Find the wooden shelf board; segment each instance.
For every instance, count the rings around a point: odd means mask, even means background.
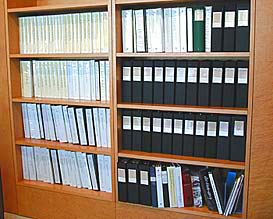
[[[107,59],[109,58],[109,54],[107,53],[70,53],[72,54],[66,53],[58,54],[10,54],[10,59]]]
[[[131,207],[129,206],[136,207],[147,208],[151,209],[155,209],[159,211],[167,211],[185,214],[195,215],[204,217],[208,218],[227,219],[238,218],[242,218],[242,215],[240,214],[227,216],[221,215],[216,212],[211,211],[206,207],[199,208],[195,207],[176,208],[155,208],[148,206],[137,204],[136,204],[121,202],[119,200],[118,205],[122,206],[126,206]]]
[[[22,186],[29,187],[37,189],[45,190],[49,191],[54,192],[69,194],[95,199],[107,201],[113,201],[113,197],[112,193],[108,193],[104,192],[91,190],[87,189],[77,188],[69,186],[56,184],[51,184],[38,181],[33,181],[23,180],[18,182],[17,181],[17,185]]]
[[[152,153],[136,151],[122,150],[118,153],[119,158],[120,157],[129,158],[140,159],[144,160],[157,161],[171,163],[177,163],[189,165],[202,166],[216,167],[221,168],[238,169],[242,170],[246,167],[244,162],[237,162],[233,161],[216,159],[206,158],[192,157],[176,155],[157,153]]]
[[[249,111],[245,108],[237,108],[217,107],[203,107],[199,106],[179,105],[149,104],[128,103],[123,103],[121,104],[117,104],[117,108],[124,109],[132,109],[153,110],[169,111],[180,112],[184,112],[205,113],[226,114],[237,115],[247,115]]]
[[[164,59],[211,59],[215,60],[215,59],[219,60],[226,59],[247,59],[251,56],[249,52],[195,52],[189,53],[191,52],[187,53],[117,53],[116,56],[120,58],[143,58]]]
[[[108,108],[110,107],[110,103],[109,102],[93,101],[78,100],[66,99],[45,98],[30,98],[20,97],[16,97],[12,99],[13,104],[14,103],[33,103],[48,104],[67,105],[79,106],[94,107],[103,107]]]
[[[61,143],[56,141],[52,141],[33,139],[27,139],[23,138],[15,141],[16,145],[21,146],[36,146],[46,148],[62,150],[66,150],[78,152],[90,153],[95,154],[112,155],[112,150],[111,148],[97,147],[85,146],[77,145],[66,143]]]
[[[32,13],[47,12],[64,11],[79,10],[83,9],[100,8],[106,8],[108,5],[108,1],[106,0],[100,0],[98,1],[90,1],[90,3],[78,4],[72,4],[74,5],[68,4],[64,4],[48,5],[44,5],[28,7],[13,8],[9,8],[8,11],[8,13],[14,13],[19,14]]]

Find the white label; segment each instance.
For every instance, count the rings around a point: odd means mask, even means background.
[[[166,67],[165,70],[166,70],[165,75],[165,81],[168,82],[174,82],[174,68],[172,67]]]
[[[188,68],[188,82],[193,83],[197,83],[197,68]]]
[[[222,12],[213,12],[213,20],[212,27],[215,28],[221,28],[222,26]]]
[[[225,83],[232,84],[234,84],[235,74],[235,68],[225,68]]]
[[[234,136],[238,136],[243,137],[244,135],[244,121],[235,121],[234,128]]]
[[[143,118],[143,131],[150,132],[150,118],[144,117]]]
[[[209,82],[209,68],[200,68],[200,83],[204,83],[208,84]]]
[[[137,183],[136,172],[136,170],[130,169],[129,168],[128,173],[129,176],[128,181],[130,183]]]
[[[208,125],[207,136],[216,137],[216,129],[217,123],[215,122],[208,122]]]
[[[153,118],[153,132],[161,132],[161,118]]]
[[[177,77],[176,82],[180,82],[184,83],[186,80],[186,68],[177,68]]]
[[[123,81],[131,81],[131,67],[123,67]]]
[[[248,82],[248,68],[238,68],[238,84],[247,84]]]
[[[183,120],[175,119],[174,120],[174,133],[177,134],[182,134],[183,132]]]
[[[131,116],[123,116],[123,130],[131,130]]]
[[[163,124],[163,132],[166,133],[172,133],[172,119],[164,119],[163,122],[164,126]]]
[[[126,183],[126,178],[125,169],[122,169],[118,168],[118,182]]]
[[[133,130],[140,131],[141,129],[141,117],[133,117]]]
[[[140,171],[140,184],[143,185],[149,185],[149,181],[148,172],[146,171]]]
[[[249,18],[248,12],[249,14],[248,10],[238,10],[238,26],[246,26],[247,28],[248,24],[248,18],[249,20],[248,16]]]
[[[150,177],[150,181],[152,182],[156,182],[156,177]]]
[[[204,10],[202,9],[199,9],[195,10],[195,15],[194,18],[195,16],[195,21],[203,21],[204,19]]]
[[[222,77],[223,69],[221,68],[213,68],[213,76],[212,83],[222,83]]]
[[[199,136],[205,136],[205,121],[196,121],[196,135]]]
[[[133,81],[141,81],[141,67],[133,67]]]
[[[163,68],[161,67],[155,67],[155,79],[153,79],[157,82],[163,82]]]
[[[229,135],[229,122],[226,122],[220,121],[219,128],[219,136],[222,137],[228,137]]]
[[[235,11],[226,11],[225,14],[225,28],[231,28],[235,27]]]
[[[162,184],[168,184],[168,180],[167,171],[162,171]]]
[[[144,67],[144,81],[152,82],[152,67]]]
[[[194,129],[193,125],[194,127],[194,121],[192,120],[185,120],[185,130],[184,134],[191,135],[193,135]]]

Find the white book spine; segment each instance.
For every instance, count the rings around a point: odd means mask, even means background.
[[[101,140],[100,136],[101,138],[100,132],[99,117],[99,115],[98,108],[93,108],[93,117],[95,129],[94,128],[95,132],[96,142],[97,147],[101,147],[102,145]]]
[[[86,131],[84,117],[84,113],[82,108],[78,108],[76,109],[76,113],[78,128],[79,132],[80,142],[81,145],[85,145],[85,147],[88,143],[87,142]]]
[[[187,8],[187,25],[188,29],[187,30],[188,35],[187,33],[188,44],[188,52],[192,52],[193,50],[193,12],[192,8]]]
[[[45,139],[47,140],[51,140],[50,136],[49,125],[47,111],[46,105],[44,104],[42,104],[42,115],[44,127]]]
[[[107,128],[106,126],[107,134],[107,144],[108,148],[111,148],[111,119],[110,119],[111,117],[110,112],[111,114],[110,109],[106,109],[106,114]]]
[[[104,169],[105,171],[104,166],[104,155],[97,155],[98,165],[99,179],[100,191],[106,191],[105,186]]]
[[[105,156],[103,157],[104,159],[104,167],[105,171],[104,171],[105,187],[105,191],[109,193],[113,192],[112,191],[112,175],[111,160],[111,156]]]
[[[123,52],[133,52],[133,10],[131,9],[127,9],[129,10],[122,10],[122,32],[123,48]]]
[[[171,16],[172,22],[172,40],[173,52],[180,52],[181,50],[180,39],[181,41],[180,32],[180,12],[179,8],[172,8]]]
[[[32,147],[27,147],[28,164],[29,166],[29,174],[30,180],[37,180],[36,170],[35,165],[35,161],[33,149]]]
[[[52,112],[51,110],[51,106],[47,104],[45,106],[46,108],[48,121],[50,134],[50,139],[54,141],[56,141],[56,136],[55,129],[54,125]]]
[[[164,36],[165,44],[165,52],[173,52],[173,45],[172,34],[173,34],[172,27],[172,9],[170,8],[164,8],[164,28],[165,38]]]
[[[29,170],[29,165],[27,164],[29,164],[28,160],[27,147],[25,146],[21,146],[22,160],[23,173],[23,177],[25,180],[29,180],[30,179]]]
[[[91,91],[91,96],[90,100],[95,101],[96,99],[96,84],[95,69],[95,60],[90,60],[90,81],[91,79],[90,86],[91,90],[90,93]]]
[[[92,37],[93,45],[92,43],[93,53],[100,53],[100,43],[101,45],[100,40],[100,12],[92,12]]]
[[[73,99],[79,99],[80,97],[79,79],[79,78],[78,62],[77,61],[73,61],[71,62],[72,64],[72,72],[73,88]]]
[[[164,201],[163,192],[162,175],[162,171],[161,166],[157,166],[155,167],[156,175],[156,182],[157,194],[158,208],[164,208]]]
[[[216,188],[216,187],[212,173],[209,172],[208,174],[210,181],[210,183],[212,187],[213,192],[217,207],[218,211],[219,214],[223,214],[222,208],[219,197],[218,192]]]
[[[73,143],[72,141],[72,137],[70,125],[68,116],[68,112],[67,108],[69,107],[65,106],[62,106],[63,113],[65,125],[65,129],[67,138],[67,140],[69,143]]]
[[[175,168],[176,187],[177,195],[177,207],[180,207],[178,208],[184,207],[184,202],[183,187],[182,170],[183,169],[179,166]]]
[[[79,86],[79,99],[83,100],[84,98],[85,100],[85,83],[84,72],[84,68],[83,61],[79,61],[78,64],[78,70]]]
[[[144,9],[137,9],[139,10],[134,10],[134,20],[135,34],[136,40],[135,38],[136,46],[136,52],[145,52],[145,35],[144,18]],[[126,26],[126,30],[127,32],[127,28]]]
[[[86,118],[87,126],[88,138],[88,142],[90,146],[95,146],[95,142],[94,129],[93,117],[92,113],[92,109],[86,109]]]
[[[100,125],[99,129],[101,130],[100,132],[101,146],[103,147],[107,147],[107,132],[106,121],[107,123],[106,119],[106,115],[105,108],[100,108],[98,109],[99,115],[99,125]]]
[[[95,63],[95,89],[96,91],[95,94],[97,102],[99,100],[101,100],[100,85],[100,74],[99,63],[97,60]]]
[[[27,105],[26,103],[22,103],[22,115],[23,119],[24,133],[24,137],[27,138],[31,138],[30,129],[29,119]]]
[[[75,108],[72,107],[68,108],[68,114],[71,131],[72,137],[72,142],[75,144],[79,144],[79,140],[77,130],[76,120],[75,117],[74,109]]]
[[[212,6],[206,6],[205,9],[205,52],[211,52],[211,36],[212,20]]]
[[[110,89],[111,89],[110,86],[110,79],[111,81],[110,76],[110,70],[109,61],[105,61],[105,70],[106,86],[106,101],[110,101],[111,98],[110,97],[111,94]]]
[[[106,101],[106,85],[105,70],[105,61],[100,61],[99,63],[100,65],[100,69],[99,67],[100,73],[100,87],[101,101]]]

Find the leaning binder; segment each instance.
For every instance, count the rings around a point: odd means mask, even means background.
[[[210,77],[210,62],[208,61],[200,61],[199,77],[198,84],[198,105],[201,106],[207,106],[209,105],[210,89],[209,79]]]
[[[122,133],[122,149],[127,150],[131,150],[132,148],[132,115],[131,110],[123,110],[122,113],[122,128],[123,126]]]
[[[183,153],[184,156],[193,156],[194,144],[194,131],[195,127],[194,123],[194,114],[190,113],[185,113],[184,116],[184,129]]]
[[[186,61],[182,61],[178,60],[176,66],[176,73],[175,82],[176,82],[175,89],[175,104],[184,105],[186,102],[186,75],[187,63]]]
[[[142,96],[143,103],[153,103],[153,61],[144,61],[144,66],[143,83],[143,98]]]
[[[163,88],[164,68],[164,62],[162,61],[155,61],[154,64],[154,78],[153,97],[153,103],[159,104],[163,104],[163,98],[164,92]]]
[[[161,153],[162,140],[162,113],[158,111],[156,111],[152,113],[153,121],[152,138],[152,152],[157,153]]]
[[[197,105],[197,92],[198,86],[197,81],[198,69],[199,65],[198,61],[189,61],[188,64],[187,79],[187,83],[186,100],[186,104],[189,105]]]
[[[157,192],[156,174],[155,165],[152,165],[150,168],[150,178],[151,188],[151,192],[152,206],[154,207],[158,207]]]
[[[118,200],[123,202],[127,202],[128,201],[127,194],[127,188],[128,178],[127,167],[128,159],[123,158],[121,159],[120,157],[118,164]]]
[[[250,11],[249,0],[245,1],[238,1],[237,3],[237,7],[236,14],[237,12],[236,21],[236,33],[235,50],[239,52],[245,52],[249,51],[250,28],[250,21],[249,23],[250,18]]]
[[[140,204],[150,206],[152,205],[151,195],[151,191],[150,174],[150,164],[148,161],[144,161],[139,164],[139,171],[140,179],[139,192]]]
[[[139,172],[138,168],[139,162],[138,160],[132,160],[127,164],[128,178],[128,202],[131,203],[138,204],[139,202]]]
[[[223,101],[222,106],[227,107],[233,107],[235,102],[235,76],[236,62],[234,61],[226,61],[225,64],[224,74],[223,89]]]
[[[236,91],[235,106],[238,107],[247,108],[248,104],[248,85],[249,71],[248,67],[249,65],[248,61],[238,61],[237,63],[236,82]]]
[[[133,77],[132,84],[132,102],[139,103],[143,102],[142,101],[142,64],[143,66],[142,61],[134,61],[133,64],[133,74],[132,79]]]
[[[210,105],[213,106],[222,106],[222,102],[223,84],[223,62],[221,61],[213,61],[212,64],[212,68],[211,87],[211,94]]]
[[[205,157],[208,158],[216,158],[217,154],[217,127],[218,119],[216,115],[210,114],[207,117],[207,127],[206,140]]]
[[[174,122],[173,137],[172,154],[178,155],[182,155],[183,147],[183,124],[184,118],[183,113],[179,112],[175,112],[173,116],[174,117],[173,124]]]
[[[246,126],[247,128],[246,120],[246,116],[236,116],[232,117],[232,132],[231,137],[230,156],[230,160],[235,161],[239,161],[243,162],[245,161],[245,157],[246,137]]]
[[[125,102],[132,102],[132,65],[131,61],[125,61],[123,62],[122,73],[122,101]]]
[[[152,117],[152,113],[153,112],[144,110],[143,112],[142,110],[142,125],[143,123],[142,130],[142,148],[141,150],[145,152],[151,152],[152,129],[153,125],[152,123],[153,119]]]
[[[165,71],[164,88],[164,104],[174,104],[174,94],[175,86],[174,82],[175,76],[175,61],[166,61],[165,64]]]
[[[197,157],[203,157],[205,156],[205,152],[206,128],[206,115],[204,114],[197,114],[195,117],[196,126],[195,129],[194,149],[194,156]]]
[[[163,125],[162,142],[162,153],[169,154],[173,153],[172,152],[172,143],[173,125],[173,116],[171,112],[163,112]]]
[[[236,4],[233,2],[227,1],[225,4],[225,10],[224,23],[224,27],[223,46],[223,51],[228,52],[236,51],[235,50],[235,26],[236,8]]]
[[[218,128],[217,137],[217,159],[221,159],[228,160],[230,159],[230,147],[231,129],[231,117],[228,115],[220,115],[218,118],[219,130]]]
[[[221,3],[215,3],[212,8],[213,12],[212,13],[212,21],[211,40],[211,51],[214,52],[220,52],[222,51],[222,47],[223,29],[223,19],[224,5]]]
[[[141,140],[142,132],[142,114],[140,110],[135,110],[133,111],[132,112],[132,119],[133,123],[132,136],[132,150],[137,151],[141,151],[142,144]]]
[[[167,169],[166,165],[163,164],[162,167],[162,173],[161,171],[162,177],[162,181],[163,191],[164,203],[164,207],[170,207],[169,192],[170,192],[168,188],[168,184],[170,183],[168,178]]]

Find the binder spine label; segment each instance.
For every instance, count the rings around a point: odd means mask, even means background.
[[[194,121],[192,120],[185,120],[185,132],[183,132],[187,135],[193,135],[194,130],[193,125],[194,127]]]
[[[238,136],[243,137],[244,135],[244,121],[235,121],[234,126],[234,136]]]
[[[200,83],[203,83],[208,84],[209,82],[209,68],[200,68]]]
[[[247,10],[238,10],[238,26],[241,27],[247,27],[248,25],[248,20],[249,14],[248,16],[249,11]]]
[[[123,116],[123,130],[131,130],[131,117],[129,116]]]
[[[205,121],[196,121],[196,135],[199,136],[205,136]]]
[[[177,77],[176,82],[184,83],[186,80],[186,68],[177,68]]]
[[[125,169],[118,168],[118,182],[126,183],[126,178]]]
[[[149,185],[149,181],[148,172],[146,171],[140,171],[140,184],[143,185]]]
[[[222,68],[213,68],[213,76],[212,83],[220,83],[221,85],[222,81],[222,70],[223,72]]]
[[[183,132],[183,120],[175,119],[174,120],[174,134],[182,134]]]
[[[164,119],[164,120],[163,124],[164,122],[163,131],[165,133],[172,133],[172,119]]]
[[[167,82],[174,82],[174,68],[168,67],[166,67],[165,80]]]
[[[133,130],[140,131],[141,131],[141,117],[133,117]]]
[[[161,118],[153,118],[153,132],[159,132],[160,134],[161,130]]]
[[[222,137],[228,137],[229,135],[229,122],[226,122],[220,121],[219,126],[219,136]]]
[[[214,137],[216,137],[216,129],[217,123],[215,122],[208,122],[208,125],[207,136]]]
[[[130,183],[137,183],[136,172],[136,170],[130,169],[128,169],[128,176],[129,174],[128,181]]]
[[[222,12],[213,12],[213,16],[212,27],[215,28],[221,28],[222,26]]]
[[[159,67],[155,67],[155,79],[153,79],[157,82],[163,82],[163,68]]]
[[[167,171],[162,171],[162,184],[168,184],[168,178]]]
[[[150,132],[150,118],[144,117],[143,118],[143,131],[148,132]]]
[[[189,68],[188,71],[188,82],[193,83],[197,83],[197,68]]]
[[[133,81],[141,81],[141,67],[133,67]]]
[[[248,69],[246,68],[238,68],[238,84],[247,84],[248,82]]]
[[[144,67],[144,81],[148,82],[152,82],[152,67]]]
[[[226,68],[225,71],[225,83],[232,84],[234,84],[235,74],[235,68]]]
[[[226,11],[225,14],[225,28],[234,28],[235,26],[235,11]]]
[[[131,67],[123,67],[123,81],[131,81]]]
[[[194,19],[196,21],[203,21],[204,19],[204,10],[202,9],[197,9],[199,10],[195,10]]]

